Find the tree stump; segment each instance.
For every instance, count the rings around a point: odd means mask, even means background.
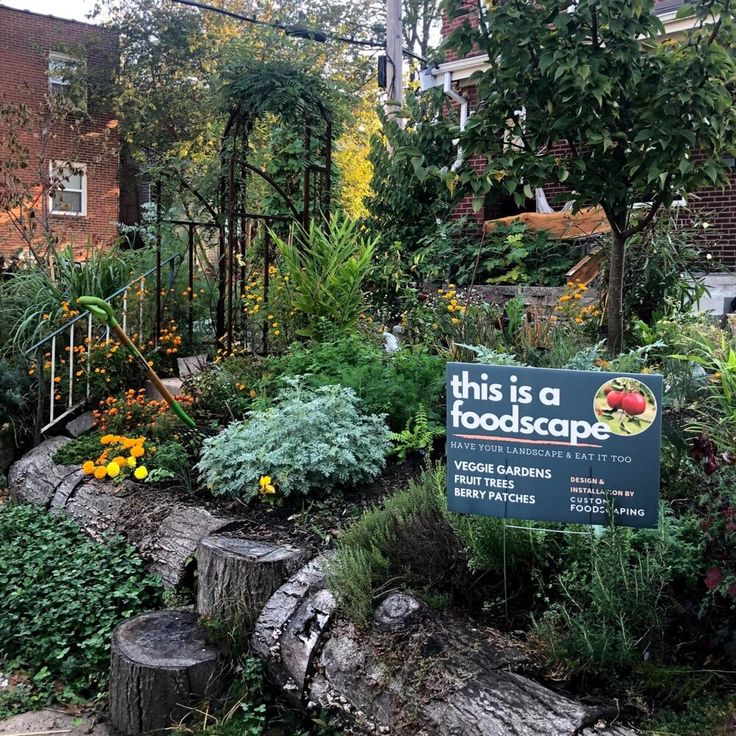
[[[119,624],[113,633],[111,649],[110,698],[109,708],[111,725],[125,736],[133,736],[168,728],[183,717],[191,706],[206,698],[216,698],[224,689],[225,658],[221,647],[209,641],[207,632],[198,625],[196,613],[180,610],[164,610],[141,615]]]
[[[230,618],[235,617],[249,624],[257,618],[266,602],[291,574],[307,561],[309,552],[287,545],[276,545],[218,534],[204,537],[200,542],[196,554],[198,574],[198,586],[197,607],[200,614]]]

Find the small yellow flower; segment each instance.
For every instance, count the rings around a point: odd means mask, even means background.
[[[276,329],[273,334],[276,336],[280,335],[280,330]]]
[[[127,465],[127,459],[124,457],[119,455],[115,457],[114,456],[113,460],[121,469],[125,466]]]
[[[94,472],[94,477],[99,480],[106,478],[107,471],[105,466],[98,466]]]
[[[120,467],[118,463],[112,460],[106,467],[106,471],[108,475],[112,478],[114,478],[119,475],[120,471]]]
[[[263,495],[268,495],[275,494],[276,490],[274,485],[272,483],[272,478],[269,476],[261,476],[259,483],[259,493]]]
[[[135,458],[138,458],[143,456],[145,452],[144,448],[139,444],[138,444],[130,449],[130,455]]]
[[[82,468],[83,472],[87,475],[92,475],[95,471],[95,464],[91,459],[83,463]]]
[[[559,301],[561,302],[565,302],[570,300],[570,295],[566,294],[564,294],[560,297]]]
[[[138,480],[144,480],[148,476],[148,472],[146,466],[140,466],[135,469],[134,473],[134,477]]]
[[[127,458],[126,463],[129,468],[135,468],[137,464],[137,461],[135,457],[131,456]]]
[[[101,445],[107,445],[112,443],[115,439],[114,435],[110,434],[106,434],[108,435],[104,435],[100,440]]]

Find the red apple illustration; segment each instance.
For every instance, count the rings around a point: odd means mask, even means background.
[[[610,408],[616,409],[620,408],[624,397],[623,393],[616,391],[612,391],[607,394],[606,400]]]
[[[647,406],[646,398],[640,392],[631,392],[624,395],[620,401],[620,405],[624,412],[630,416],[637,416],[643,414]]]

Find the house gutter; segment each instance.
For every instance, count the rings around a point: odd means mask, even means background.
[[[421,91],[426,91],[434,87],[442,86],[444,93],[459,105],[460,113],[460,118],[459,127],[461,134],[465,129],[467,122],[469,110],[469,101],[461,95],[452,87],[453,77],[453,72],[450,70],[443,71],[439,80],[439,67],[429,68],[423,69],[420,73],[421,87]],[[455,160],[451,167],[451,171],[455,172],[459,169],[464,160],[464,153],[458,139],[453,140],[453,144],[457,147],[457,155]]]

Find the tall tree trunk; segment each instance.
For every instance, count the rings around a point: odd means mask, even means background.
[[[626,241],[617,227],[613,225],[609,273],[607,308],[608,312],[608,349],[611,356],[619,355],[623,347],[623,283],[625,259],[625,251]]]

